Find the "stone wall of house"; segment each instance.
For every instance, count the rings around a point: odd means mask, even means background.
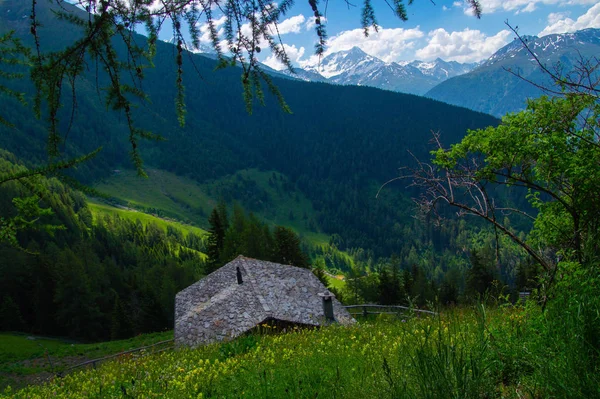
[[[273,319],[308,325],[320,325],[325,322],[322,299],[318,294],[327,290],[310,270],[247,258],[240,256],[220,269],[177,294],[175,314],[175,340],[177,344],[192,346],[236,337],[253,328],[267,319]],[[354,323],[353,319],[337,300],[333,299],[334,316],[342,324]],[[241,271],[243,283],[237,284],[237,268]]]

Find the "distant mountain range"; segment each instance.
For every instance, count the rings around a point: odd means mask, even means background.
[[[422,95],[435,86],[451,77],[466,73],[475,68],[477,64],[463,64],[453,61],[447,62],[440,59],[430,62],[417,61],[407,62],[385,62],[380,59],[367,54],[357,47],[353,47],[352,49],[333,53],[323,58],[320,63],[307,66],[302,69],[296,68],[293,75],[286,71],[280,71],[294,77],[307,81],[315,81],[346,85],[369,86],[399,92]]]
[[[552,87],[553,83],[542,71],[532,55],[524,47],[520,40],[516,40],[500,49],[487,60],[468,73],[450,78],[431,89],[425,96],[441,101],[497,116],[524,109],[526,105],[526,99],[538,97],[543,94],[541,90],[510,72],[518,73],[526,79],[547,87]],[[528,36],[523,37],[529,48],[548,69],[553,71],[557,68],[565,73],[573,70],[579,60],[592,60],[600,54],[600,29],[586,29],[573,33],[553,34],[542,37]]]
[[[277,71],[265,65],[265,70],[272,75],[312,82],[319,82],[346,85],[367,86],[398,92],[421,95],[447,103],[498,116],[525,109],[526,99],[538,97],[543,94],[541,90],[510,72],[519,73],[522,77],[543,86],[551,87],[553,83],[541,70],[531,55],[524,47],[520,40],[515,39],[483,62],[469,63],[448,62],[438,58],[434,61],[388,62],[367,54],[358,47],[330,54],[316,64],[294,69],[294,74],[286,70]],[[586,29],[575,33],[553,34],[542,37],[524,36],[524,40],[542,63],[552,70],[558,66],[565,72],[572,70],[578,60],[596,57],[600,52],[600,29]],[[190,51],[214,58],[214,51],[205,45],[199,49]]]
[[[352,49],[333,53],[325,57],[318,63],[301,68],[295,68],[293,74],[286,70],[277,71],[265,65],[265,70],[274,75],[285,75],[291,78],[311,82],[321,82],[345,85],[367,86],[405,93],[422,95],[435,86],[449,78],[469,72],[479,64],[469,63],[447,62],[439,58],[430,62],[417,61],[407,62],[387,62],[367,54],[358,47],[353,47]],[[193,53],[200,53],[213,59],[215,52],[210,46],[201,45],[200,49],[186,48]],[[168,43],[175,44],[173,40],[169,40]]]

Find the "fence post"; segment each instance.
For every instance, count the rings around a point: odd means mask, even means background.
[[[366,306],[363,306],[363,315],[366,319],[368,315],[368,311]]]

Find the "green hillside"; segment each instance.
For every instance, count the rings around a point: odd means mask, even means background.
[[[256,212],[266,223],[287,225],[302,233],[313,233],[308,227],[309,219],[316,217],[312,204],[300,190],[282,174],[272,171],[260,171],[256,169],[241,170],[232,175],[202,183],[158,169],[147,169],[148,179],[141,178],[132,170],[123,170],[99,181],[93,188],[110,196],[124,206],[206,227],[208,216],[217,203],[221,199],[230,204],[236,201],[249,211]]]
[[[131,221],[140,220],[144,226],[152,223],[157,225],[164,229],[165,231],[168,226],[179,229],[187,233],[193,233],[202,236],[209,234],[204,230],[194,226],[188,225],[174,221],[136,211],[131,209],[127,209],[92,201],[90,201],[88,206],[96,218],[100,217],[103,215],[117,215],[122,218],[132,220]]]
[[[145,334],[129,339],[89,344],[56,338],[43,337],[28,335],[4,333],[0,334],[0,393],[8,387],[17,388],[33,383],[39,383],[72,366],[94,359],[172,339],[173,335],[172,331],[159,333]]]

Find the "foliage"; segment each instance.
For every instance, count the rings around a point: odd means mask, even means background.
[[[15,65],[23,65],[26,63],[24,55],[27,55],[27,50],[21,43],[19,39],[15,37],[14,32],[9,32],[0,35],[0,78],[5,79],[18,79],[23,77],[23,73],[12,71]],[[16,99],[22,104],[25,104],[25,98],[24,94],[0,84],[0,93]],[[0,114],[0,124],[11,126],[13,125]]]
[[[439,202],[445,202],[460,209],[460,213],[476,215],[492,223],[494,229],[508,236],[549,272],[555,268],[556,257],[584,262],[585,253],[592,256],[594,251],[587,250],[585,245],[595,245],[597,234],[600,208],[597,202],[600,152],[597,144],[599,107],[594,96],[567,94],[562,98],[542,98],[530,101],[526,111],[506,116],[499,127],[472,131],[459,143],[447,150],[440,146],[434,153],[434,167],[421,163],[414,173],[414,184],[421,186],[427,190],[420,203],[424,210],[437,212]],[[502,204],[493,197],[492,191],[499,186],[524,190],[531,205],[538,214],[530,215],[526,208]],[[529,241],[522,237],[511,227],[510,218],[523,217],[534,219],[534,226]]]

